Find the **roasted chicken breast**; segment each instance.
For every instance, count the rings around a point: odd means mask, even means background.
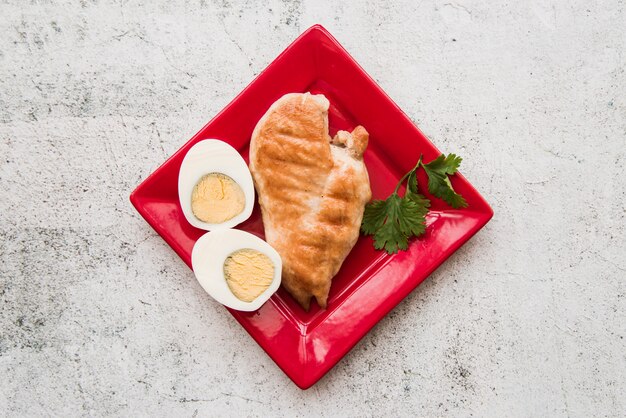
[[[368,175],[363,159],[368,140],[368,132],[359,125],[352,132],[340,131],[331,140],[328,128],[328,115],[329,101],[322,95],[292,93],[284,96],[274,103],[256,125],[252,136],[250,148],[250,167],[258,194],[267,242],[277,250],[283,261],[282,284],[304,309],[308,310],[313,295],[321,307],[325,308],[332,279],[357,241],[365,204],[371,199],[371,193]]]

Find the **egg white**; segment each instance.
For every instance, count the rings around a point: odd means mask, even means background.
[[[241,311],[254,311],[260,308],[278,289],[281,283],[282,263],[280,256],[268,243],[254,235],[247,232],[235,229],[219,229],[204,234],[195,244],[192,251],[192,268],[199,283],[210,296],[220,303],[230,308]],[[274,275],[270,286],[252,302],[245,302],[237,298],[231,291],[227,283],[224,273],[224,263],[227,257],[236,251],[246,248],[256,250],[268,256],[274,265]]]
[[[253,209],[255,198],[255,192],[251,174],[243,158],[233,147],[222,141],[215,139],[205,139],[192,146],[185,156],[180,168],[178,180],[178,188],[179,200],[184,216],[192,226],[209,231],[231,228],[243,222],[249,218]],[[221,173],[230,177],[242,188],[245,198],[245,205],[242,212],[229,220],[222,223],[214,224],[204,222],[198,219],[193,213],[191,205],[191,199],[194,187],[204,175],[211,173]]]

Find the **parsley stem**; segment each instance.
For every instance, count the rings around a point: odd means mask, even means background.
[[[398,191],[400,187],[407,178],[414,172],[418,169],[421,164],[422,160],[422,156],[421,154],[417,163],[414,167],[413,169],[412,169],[403,176],[398,183],[395,188],[393,194],[397,194]]]

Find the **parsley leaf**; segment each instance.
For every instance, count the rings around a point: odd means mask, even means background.
[[[467,207],[467,203],[461,195],[455,192],[448,177],[456,172],[462,160],[462,159],[454,154],[449,154],[447,157],[443,154],[427,164],[421,164],[428,176],[428,189],[433,195],[442,199],[455,208]]]
[[[361,226],[361,231],[366,235],[374,235],[378,229],[380,229],[384,224],[387,218],[386,200],[374,200],[366,205]]]
[[[400,206],[403,199],[396,194],[392,194],[380,207],[381,212],[384,211],[384,222],[377,230],[374,235],[374,245],[376,249],[384,249],[389,253],[395,253],[400,249],[404,249],[408,248],[408,240],[399,223],[399,218],[401,210]]]
[[[446,158],[445,154],[442,154],[434,160],[427,164],[422,164],[424,168],[443,173],[453,175],[451,174],[455,174],[462,161],[462,158],[457,156],[454,154],[449,154]]]
[[[457,171],[462,159],[453,154],[442,155],[427,164],[423,164],[421,155],[414,168],[401,178],[392,194],[385,200],[374,200],[365,206],[361,228],[363,234],[373,236],[375,249],[383,249],[390,254],[408,249],[408,242],[411,237],[418,237],[425,232],[425,218],[430,206],[430,201],[419,192],[417,180],[417,171],[420,167],[424,168],[429,179],[428,186],[430,193],[443,199],[454,208],[467,207],[467,202],[453,190],[448,175],[453,175]],[[407,181],[407,187],[403,198],[397,193],[404,181]]]
[[[408,238],[414,235],[419,235],[423,233],[425,228],[424,226],[425,216],[427,209],[421,207],[414,200],[404,197],[400,197],[397,193],[393,193],[387,200],[377,200],[366,206],[363,219],[362,228],[363,234],[374,235],[374,245],[376,249],[384,249],[389,253],[395,253],[399,250],[406,250],[408,247]]]
[[[400,180],[392,194],[385,200],[375,200],[366,205],[360,230],[366,235],[373,235],[375,249],[384,249],[390,254],[408,249],[408,240],[413,236],[419,236],[425,232],[425,218],[430,202],[417,191],[417,182],[414,174],[421,164],[421,157],[415,167]],[[398,195],[398,189],[408,177],[408,187],[403,198]]]

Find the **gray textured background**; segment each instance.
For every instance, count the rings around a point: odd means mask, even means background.
[[[123,415],[378,416],[383,415],[618,416],[626,412],[626,244],[625,240],[626,60],[625,1],[425,1],[354,2],[349,5],[332,0],[250,2],[16,1],[0,2],[0,415]],[[461,170],[495,208],[495,218],[364,338],[326,377],[308,391],[300,391],[223,309],[205,295],[185,265],[132,209],[128,193],[225,105],[295,37],[313,23],[323,23],[440,148],[466,157]]]

